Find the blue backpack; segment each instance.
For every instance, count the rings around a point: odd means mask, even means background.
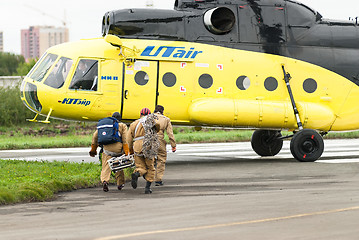
[[[122,142],[122,138],[119,134],[118,129],[119,131],[119,125],[117,119],[112,117],[108,117],[106,118],[100,119],[97,125],[98,133],[98,141],[99,145],[106,145],[118,142]]]

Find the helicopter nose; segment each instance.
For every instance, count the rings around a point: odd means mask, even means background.
[[[26,107],[28,107],[28,108],[36,113],[40,113],[42,109],[42,106],[38,98],[38,95],[37,86],[24,80],[23,81],[20,88],[21,94],[21,98]]]

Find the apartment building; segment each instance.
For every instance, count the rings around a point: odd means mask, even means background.
[[[3,38],[3,33],[4,32],[0,31],[0,52],[3,52],[4,50],[3,46],[5,45],[2,43],[4,43]]]
[[[34,58],[38,58],[45,53],[48,48],[52,46],[60,44],[69,41],[69,37],[68,28],[59,28],[51,26],[32,26],[28,28],[30,29],[25,29],[21,30],[21,53],[24,57],[26,59]]]

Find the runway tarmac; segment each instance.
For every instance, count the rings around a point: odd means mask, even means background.
[[[357,239],[359,235],[358,221],[359,217],[359,140],[325,140],[326,149],[321,159],[314,163],[300,163],[293,159],[289,150],[289,142],[285,142],[282,152],[277,157],[263,158],[259,157],[251,150],[250,143],[230,143],[179,145],[177,153],[170,153],[165,176],[165,185],[161,187],[154,187],[151,195],[144,195],[144,180],[139,178],[139,187],[135,190],[127,183],[124,190],[118,191],[116,186],[110,186],[110,192],[106,193],[100,188],[87,189],[58,194],[57,199],[49,202],[31,203],[0,207],[0,239],[20,240],[25,239],[76,239],[80,240],[141,239],[204,239],[208,240],[241,239]],[[98,161],[98,159],[87,157],[88,148],[68,151],[57,150],[34,154],[34,151],[23,151],[23,155],[13,151],[0,151],[0,158],[10,158],[17,157],[29,160],[57,160],[57,152],[64,153],[63,160],[78,161]]]
[[[182,144],[178,145],[176,154],[172,154],[168,145],[168,162],[175,162],[192,161],[192,159],[225,159],[229,158],[240,159],[262,159],[252,150],[250,142],[240,142],[238,143],[218,143]],[[14,159],[30,161],[60,161],[83,162],[98,162],[98,158],[89,156],[90,147],[86,148],[68,148],[46,149],[5,150],[0,150],[0,159]],[[325,140],[325,149],[321,158],[315,163],[336,163],[359,162],[359,139],[352,139],[348,140]],[[289,149],[289,141],[284,141],[283,148],[277,156],[264,159],[293,159]]]

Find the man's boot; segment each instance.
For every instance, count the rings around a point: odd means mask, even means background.
[[[133,174],[132,172],[131,179],[131,186],[134,188],[132,189],[136,189],[137,188],[137,184],[138,178],[140,175],[140,173],[138,172],[134,172]]]
[[[108,184],[106,181],[103,181],[103,190],[104,192],[108,192],[109,191]]]
[[[150,189],[151,185],[151,182],[147,181],[146,184],[145,190],[145,194],[151,194],[152,192],[151,187]]]

